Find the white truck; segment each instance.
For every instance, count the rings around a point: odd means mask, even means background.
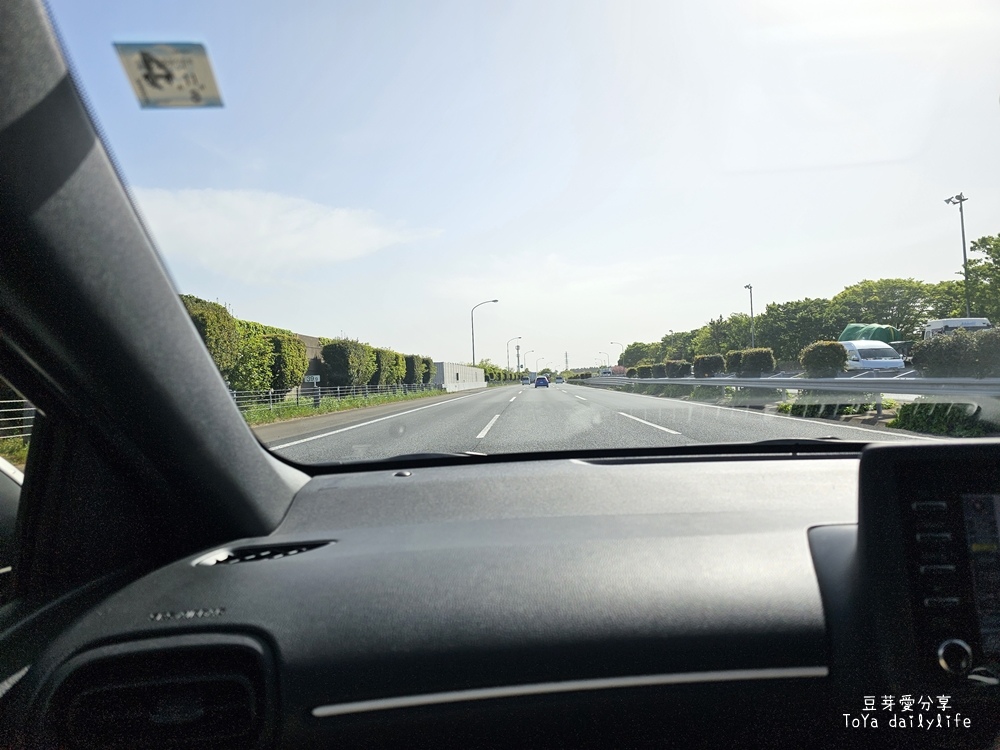
[[[993,327],[988,318],[973,318],[955,318],[931,320],[926,323],[923,328],[923,339],[929,339],[938,335],[950,335],[960,329],[971,331],[985,330]]]

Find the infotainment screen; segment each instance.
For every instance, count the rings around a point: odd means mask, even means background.
[[[986,494],[969,494],[962,496],[962,505],[972,578],[973,592],[980,632],[980,643],[984,656],[990,659],[1000,658],[1000,495]]]

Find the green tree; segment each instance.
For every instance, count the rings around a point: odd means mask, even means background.
[[[849,323],[874,323],[893,326],[909,337],[915,337],[928,317],[930,306],[930,291],[927,284],[911,278],[897,279],[864,280],[846,288],[831,299],[832,317],[842,328]]]
[[[770,303],[755,320],[756,342],[759,346],[766,346],[773,349],[776,359],[780,361],[797,360],[800,352],[807,345],[818,340],[835,340],[843,328],[833,320],[830,300],[818,298],[805,299],[782,303]]]
[[[634,342],[627,346],[618,360],[618,364],[628,367],[634,366],[645,360],[652,361],[657,357],[659,346],[656,344],[650,344],[639,342]]]
[[[935,319],[961,317],[965,317],[964,281],[947,280],[927,285],[927,319]],[[919,338],[919,331],[916,336]]]
[[[968,262],[971,303],[971,312],[974,317],[988,317],[994,325],[1000,322],[1000,235],[996,236],[984,236],[972,242],[970,248],[970,257]],[[961,315],[956,317],[964,317],[964,300]]]

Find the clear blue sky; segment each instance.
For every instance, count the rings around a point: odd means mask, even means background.
[[[753,283],[758,311],[769,302],[830,295],[863,278],[898,276],[934,281],[953,277],[962,265],[958,215],[942,198],[965,191],[969,239],[1000,232],[1000,6],[993,2],[836,2],[694,2],[485,1],[477,2],[100,2],[49,0],[53,14],[94,109],[181,291],[230,304],[236,315],[308,334],[356,337],[381,346],[458,362],[470,359],[469,309],[482,299],[501,299],[476,311],[477,355],[504,364],[506,339],[520,335],[524,346],[554,363],[588,367],[614,341],[651,340],[748,307],[744,284]],[[202,42],[207,46],[225,105],[221,110],[140,110],[113,49],[113,42]]]

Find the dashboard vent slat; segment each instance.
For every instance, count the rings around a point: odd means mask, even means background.
[[[304,553],[330,544],[333,540],[316,542],[250,546],[221,549],[204,556],[195,561],[195,565],[204,566],[231,565],[241,563],[271,560],[278,560]]]

